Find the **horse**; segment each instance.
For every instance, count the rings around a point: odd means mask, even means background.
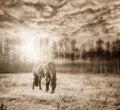
[[[49,85],[51,85],[51,93],[54,93],[56,86],[56,72],[55,65],[52,63],[45,63],[43,64],[42,63],[35,65],[33,68],[33,88],[34,90],[34,86],[39,86],[39,89],[42,90],[41,84],[42,78],[45,78],[46,84],[46,92],[50,91],[49,90]]]

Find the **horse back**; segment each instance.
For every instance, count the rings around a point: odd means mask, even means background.
[[[38,64],[34,66],[33,67],[32,72],[34,76],[38,74],[36,72],[36,68],[38,65]]]
[[[56,77],[56,72],[54,64],[50,63],[47,63],[43,65],[44,75],[52,78],[52,77]]]

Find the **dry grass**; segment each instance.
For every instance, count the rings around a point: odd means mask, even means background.
[[[37,88],[34,89],[36,90],[32,90],[32,73],[23,73],[21,74],[0,74],[0,103],[5,103],[3,104],[7,105],[7,110],[120,110],[120,76],[118,75],[112,75],[98,74],[100,75],[94,74],[71,74],[67,73],[63,74],[63,73],[57,75],[57,86],[56,91],[54,94],[50,94],[50,92],[46,93],[45,90],[45,83],[43,79],[42,86],[43,90],[41,91]]]

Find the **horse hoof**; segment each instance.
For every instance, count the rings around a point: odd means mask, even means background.
[[[46,90],[47,93],[49,90]]]
[[[53,92],[52,90],[51,94],[55,93]]]

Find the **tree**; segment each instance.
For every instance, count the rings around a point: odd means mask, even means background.
[[[90,68],[91,72],[95,71],[94,70],[95,63],[94,65],[95,61],[94,63],[95,58],[95,54],[94,43],[92,40],[88,41],[88,44],[87,42],[89,50],[88,51],[88,55],[90,59]]]
[[[52,45],[52,50],[53,58],[57,58],[58,56],[57,44],[58,43],[54,41]]]
[[[71,51],[72,49],[71,55],[71,59],[73,63],[75,59],[75,56],[76,44],[77,43],[75,39],[72,39],[71,44]]]
[[[120,71],[120,40],[118,38],[117,40],[112,42],[112,60],[113,64],[112,62],[113,68],[113,72],[115,73],[119,73]]]
[[[112,71],[110,70],[111,66],[110,63],[111,65],[111,60],[110,62],[111,58],[111,55],[110,50],[111,46],[109,41],[108,41],[105,43],[106,47],[104,54],[105,59],[106,63],[105,68],[105,73]]]
[[[102,61],[102,56],[104,51],[103,46],[103,42],[104,44],[103,40],[99,39],[96,41],[96,54],[98,58],[98,70],[97,70],[99,74],[101,71],[101,61],[102,63],[101,59]]]
[[[116,43],[117,45],[117,55],[118,61],[117,59],[118,63],[118,67],[117,65],[118,69],[117,68],[119,74],[120,72],[120,39],[117,39]]]
[[[61,64],[63,63],[63,45],[62,40],[59,40],[58,45],[59,50],[58,55],[59,59],[58,57],[59,61],[60,61],[61,58]],[[59,62],[59,63],[60,63],[60,62]]]

